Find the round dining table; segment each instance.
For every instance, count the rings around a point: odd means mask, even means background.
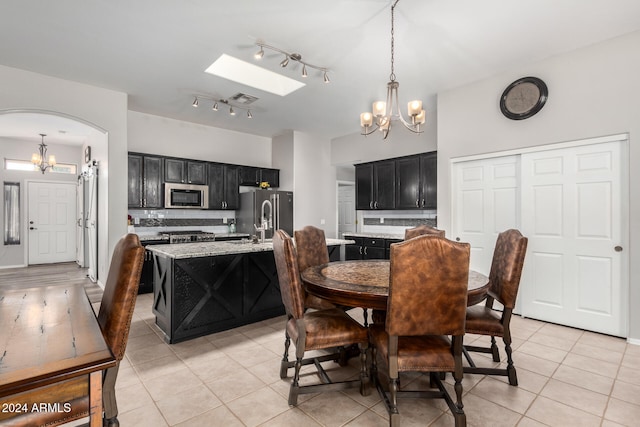
[[[390,260],[353,260],[332,262],[308,268],[302,272],[301,276],[306,288],[307,292],[340,305],[352,307],[359,307],[377,310],[386,310],[389,286],[390,266]],[[487,276],[470,269],[468,281],[468,306],[474,305],[482,301],[486,296],[489,286]]]

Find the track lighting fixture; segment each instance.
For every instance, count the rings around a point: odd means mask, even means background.
[[[326,84],[330,82],[328,75],[329,68],[314,65],[302,60],[302,55],[298,53],[290,53],[276,47],[260,42],[256,42],[256,45],[261,49],[253,56],[257,59],[261,59],[264,55],[264,49],[269,49],[284,55],[284,59],[280,62],[280,66],[283,68],[287,67],[291,61],[297,62],[302,64],[302,68],[301,77],[308,77],[308,72],[307,68],[311,68],[320,71],[323,75],[323,80]]]
[[[240,105],[237,103],[230,102],[228,99],[219,99],[208,96],[202,95],[196,95],[194,100],[192,104],[195,108],[198,106],[200,101],[205,100],[212,102],[211,110],[217,112],[219,109],[219,104],[223,104],[229,107],[229,115],[235,116],[238,109],[247,111],[247,118],[253,118],[251,111],[246,106]]]

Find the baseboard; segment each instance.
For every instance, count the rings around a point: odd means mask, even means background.
[[[634,345],[640,345],[640,339],[632,338],[627,338],[627,343]]]
[[[25,264],[21,265],[14,265],[4,266],[0,266],[0,269],[20,268],[28,267],[26,266],[28,265],[23,265]]]

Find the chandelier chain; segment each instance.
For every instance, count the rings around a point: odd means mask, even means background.
[[[394,62],[394,11],[395,7],[399,1],[400,0],[396,0],[392,6],[391,9],[391,68],[390,81],[395,81]]]

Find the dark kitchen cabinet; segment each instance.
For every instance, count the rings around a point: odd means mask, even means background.
[[[396,159],[396,172],[397,196],[396,209],[437,209],[437,152],[432,152],[423,154]]]
[[[213,163],[209,163],[208,168],[208,173],[209,179],[208,183],[209,191],[209,209],[222,210],[234,210],[239,208],[239,167],[235,165],[230,165]]]
[[[385,209],[394,209],[396,206],[395,160],[386,160],[384,161],[356,165],[355,169],[356,183],[356,210]]]
[[[162,158],[157,156],[152,156],[133,153],[128,154],[128,208],[163,208],[163,195],[162,191],[163,177]]]
[[[348,260],[375,259],[388,259],[385,244],[385,239],[361,237],[353,237],[345,235],[345,239],[353,240],[357,243],[345,246],[345,259]]]
[[[262,168],[247,166],[241,166],[239,170],[239,177],[240,185],[247,186],[259,186],[260,182],[268,182],[271,187],[279,187],[279,170],[277,169]]]
[[[180,183],[203,185],[207,183],[207,163],[182,159],[172,158],[164,158],[164,164],[165,182]]]
[[[144,260],[141,274],[139,287],[138,294],[149,293],[153,292],[153,265],[154,267],[153,255],[151,251],[145,250]],[[141,242],[142,246],[165,244],[169,244],[168,240],[148,240]]]

